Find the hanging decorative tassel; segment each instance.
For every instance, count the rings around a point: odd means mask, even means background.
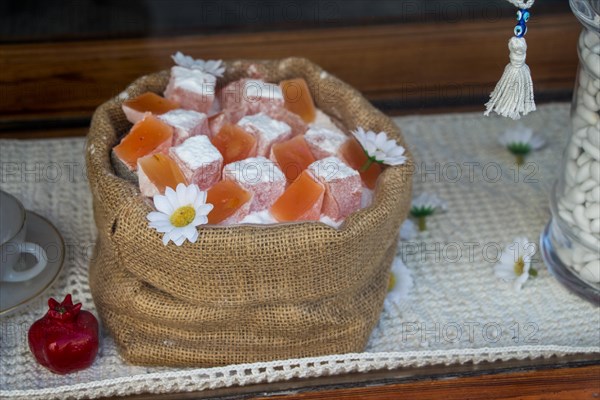
[[[507,0],[518,8],[517,17],[518,22],[514,29],[514,37],[511,38],[508,45],[510,52],[510,62],[506,67],[500,80],[491,94],[490,99],[486,105],[487,110],[484,114],[487,116],[493,111],[500,115],[514,119],[518,119],[523,116],[536,109],[533,90],[533,86],[530,69],[525,62],[526,58],[527,45],[524,37],[527,32],[527,25],[530,15],[529,8],[534,5],[535,0]]]

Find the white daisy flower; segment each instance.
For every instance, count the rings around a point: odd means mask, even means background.
[[[504,249],[498,262],[494,267],[494,272],[497,277],[507,282],[512,282],[514,289],[518,291],[530,276],[537,276],[537,271],[531,267],[532,258],[537,250],[537,246],[535,242],[530,242],[525,238],[521,237],[516,239]]]
[[[508,149],[517,158],[517,164],[522,165],[526,156],[532,151],[540,150],[546,143],[544,138],[538,134],[534,134],[532,129],[528,128],[521,124],[515,127],[515,128],[506,130],[498,139],[499,143]]]
[[[388,286],[388,293],[385,300],[385,307],[389,308],[394,305],[399,305],[404,300],[408,298],[408,295],[414,284],[409,270],[400,258],[398,257],[394,259],[392,264],[390,278]]]
[[[213,208],[213,204],[206,204],[207,193],[199,189],[197,185],[193,184],[186,186],[180,182],[175,190],[169,187],[166,188],[165,195],[158,194],[154,196],[153,201],[157,211],[150,212],[147,216],[149,222],[149,226],[164,234],[162,243],[166,246],[171,239],[177,246],[181,246],[186,239],[193,243],[198,239],[198,232],[196,227],[208,223],[207,215]]]
[[[410,240],[414,238],[415,238],[418,233],[417,227],[413,221],[409,219],[406,219],[401,226],[400,231],[400,239],[403,240]]]
[[[405,151],[404,147],[398,145],[396,141],[392,139],[388,140],[387,134],[384,132],[376,133],[372,131],[365,131],[362,127],[358,127],[355,131],[352,132],[363,148],[368,158],[368,160],[361,169],[361,171],[366,171],[371,165],[374,162],[382,163],[393,166],[404,164],[407,159],[404,155]]]
[[[426,217],[432,215],[436,212],[445,211],[447,210],[447,203],[436,195],[423,192],[413,199],[411,206],[410,213],[412,216],[418,220],[419,230],[422,231],[426,230]]]
[[[182,67],[192,69],[197,69],[212,75],[216,77],[222,77],[225,69],[222,65],[222,60],[209,60],[195,59],[190,56],[187,56],[180,52],[178,52],[171,56],[171,57],[176,64]]]

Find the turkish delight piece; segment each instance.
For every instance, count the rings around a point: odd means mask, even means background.
[[[187,181],[181,170],[175,161],[165,154],[158,153],[152,155],[146,156],[138,159],[138,173],[139,187],[143,196],[152,197],[157,194],[163,194],[167,187],[176,188],[179,183],[187,184]]]
[[[301,117],[283,107],[270,104],[262,103],[259,108],[259,111],[266,114],[273,119],[283,122],[290,126],[292,132],[292,136],[303,135],[308,130],[308,126]]]
[[[277,165],[272,161],[264,157],[254,157],[226,165],[223,170],[223,179],[234,181],[254,195],[252,203],[250,207],[250,212],[260,211],[269,209],[278,198],[282,195],[285,190],[286,184],[286,179],[284,175]]]
[[[249,214],[243,219],[238,223],[243,224],[274,224],[278,222],[270,213],[267,209],[259,212],[253,212]]]
[[[303,136],[296,136],[286,141],[274,144],[271,150],[271,159],[277,163],[285,175],[289,183],[293,182],[307,167],[315,161],[315,158],[312,153]]]
[[[285,191],[281,197],[274,203],[270,210],[271,215],[280,222],[314,220],[313,221],[319,220],[325,191],[324,185],[317,180],[308,170],[305,170]]]
[[[209,137],[214,137],[221,129],[225,124],[229,122],[229,121],[225,112],[226,111],[222,111],[218,113],[209,117],[208,121],[210,133]]]
[[[265,104],[280,107],[284,107],[284,99],[281,89],[278,85],[255,79],[243,79],[232,82],[224,87],[220,93],[220,98],[223,109],[230,109],[239,108],[245,110],[246,115],[255,114],[259,112],[259,108],[261,104]]]
[[[361,203],[360,208],[365,208],[371,206],[373,199],[374,191],[363,186],[363,189],[361,199]]]
[[[118,159],[126,165],[131,170],[136,170],[137,166],[137,161],[140,157],[161,152],[166,153],[172,144],[173,129],[168,125],[161,121],[150,113],[146,113],[143,119],[134,124],[129,132],[113,150]]]
[[[155,115],[160,115],[172,110],[178,109],[180,105],[175,102],[169,100],[152,92],[146,92],[132,99],[130,99],[122,103],[122,108],[127,118],[131,123],[135,123],[143,119],[145,113],[149,112]]]
[[[203,135],[194,136],[186,140],[181,144],[170,148],[168,153],[177,163],[189,183],[197,184],[201,190],[205,190],[209,188],[219,181],[223,164],[223,157],[214,145],[210,141],[208,137]]]
[[[322,127],[312,126],[306,133],[304,137],[309,147],[316,159],[320,159],[332,156],[338,156],[342,145],[348,140],[348,136],[343,133],[339,130],[334,130]]]
[[[263,113],[259,113],[257,114],[243,117],[237,124],[257,139],[257,155],[267,157],[269,156],[272,145],[286,140],[291,137],[291,129],[286,123],[272,119],[267,115]]]
[[[206,202],[212,204],[214,208],[207,216],[209,224],[222,224],[226,225],[236,223],[240,221],[249,214],[250,206],[252,199],[252,194],[244,189],[234,181],[225,180],[219,182],[210,188],[207,192],[207,198]]]
[[[171,67],[171,73],[169,82],[164,93],[166,98],[180,104],[181,108],[193,110],[208,114],[212,108],[215,96],[216,77],[197,69],[191,69],[178,66]]]
[[[225,124],[235,124],[242,118],[246,115],[246,111],[239,108],[232,109],[226,109],[210,117],[209,118],[209,125],[211,133],[211,137],[213,137],[219,133],[219,132]]]
[[[309,127],[315,127],[324,128],[338,132],[343,134],[344,132],[332,119],[332,118],[320,109],[316,108],[316,116],[314,122],[310,123]]]
[[[380,164],[374,161],[367,170],[362,171],[363,166],[367,163],[368,159],[362,147],[357,140],[350,138],[344,143],[340,149],[340,153],[344,161],[351,167],[359,172],[365,186],[370,189],[374,189],[378,178],[382,171]]]
[[[170,111],[159,116],[158,118],[169,125],[174,129],[173,145],[178,145],[190,137],[198,135],[206,135],[210,136],[210,131],[206,114],[191,110],[178,109]]]
[[[240,127],[239,126],[226,123],[220,130],[218,134],[212,138],[212,142],[222,155],[224,160],[224,166],[256,155],[257,141],[255,137]]]
[[[361,178],[358,172],[347,165],[337,157],[328,157],[311,164],[308,169],[312,174],[324,184],[326,189],[321,213],[335,221],[341,220],[360,208],[362,195],[362,183]]]
[[[297,79],[286,80],[279,83],[282,90],[285,102],[285,107],[289,110],[300,116],[306,123],[310,123],[314,121],[316,116],[315,106],[308,86],[305,80],[301,78],[295,78]]]
[[[337,220],[339,221],[334,220],[328,216],[323,214],[322,214],[319,220],[321,222],[327,225],[337,229],[342,225],[343,221],[344,220]]]

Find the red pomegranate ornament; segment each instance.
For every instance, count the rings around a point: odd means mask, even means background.
[[[92,364],[97,354],[99,345],[98,334],[99,330],[97,318],[90,312],[81,310],[81,303],[73,305],[71,295],[69,293],[61,303],[52,298],[48,300],[49,309],[45,316],[33,323],[28,332],[28,340],[30,349],[38,363],[57,374],[65,374],[87,368]]]

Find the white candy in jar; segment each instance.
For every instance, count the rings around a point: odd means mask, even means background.
[[[572,119],[573,134],[567,149],[568,159],[565,166],[562,197],[558,201],[559,216],[569,227],[582,244],[574,243],[557,251],[559,257],[585,281],[594,284],[600,284],[600,80],[597,76],[600,72],[600,35],[588,30],[581,33],[579,47],[582,65],[579,72],[578,87]]]

